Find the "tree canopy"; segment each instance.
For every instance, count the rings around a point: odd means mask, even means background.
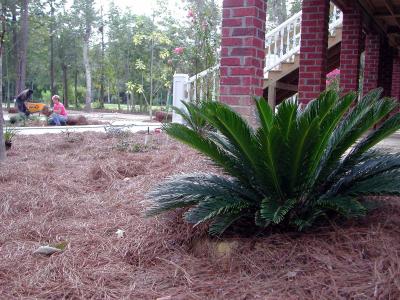
[[[216,63],[219,48],[221,11],[215,0],[181,0],[180,5],[185,17],[170,11],[164,1],[157,1],[152,15],[139,15],[132,10],[122,9],[112,0],[100,8],[94,1],[38,0],[5,0],[2,12],[6,20],[3,62],[3,87],[5,99],[9,104],[21,88],[30,88],[34,90],[34,99],[50,102],[50,95],[56,93],[60,95],[66,105],[93,107],[100,106],[105,102],[130,104],[130,110],[138,109],[147,110],[150,103],[154,105],[165,104],[171,91],[173,72],[186,72],[192,75]],[[25,61],[23,61],[24,53],[20,50],[22,44],[26,44]],[[25,71],[21,73],[21,67],[25,63]]]

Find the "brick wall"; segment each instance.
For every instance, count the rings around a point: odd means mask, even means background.
[[[342,37],[340,59],[340,86],[344,93],[351,91],[357,91],[358,87],[361,47],[361,15],[359,9],[352,2],[346,7],[342,7],[343,15],[343,20]]]
[[[377,33],[370,32],[366,34],[365,45],[365,66],[364,71],[363,92],[364,94],[373,89],[378,87],[379,64],[380,52],[380,37]]]
[[[253,126],[257,121],[255,117],[255,107],[252,98],[253,95],[261,96],[263,92],[263,72],[265,56],[264,46],[266,9],[266,4],[264,0],[223,0],[223,7],[222,31],[221,52],[220,83],[220,101],[226,103],[248,119]]]
[[[302,9],[301,37],[300,54],[299,87],[299,98],[300,102],[305,104],[318,96],[326,87],[327,56],[328,38],[329,10],[329,0],[303,0]]]

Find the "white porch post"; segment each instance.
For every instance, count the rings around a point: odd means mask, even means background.
[[[174,74],[173,81],[173,106],[174,106],[181,109],[185,108],[181,101],[187,101],[187,96],[186,89],[189,78],[190,77],[186,74]],[[173,112],[172,121],[174,123],[178,123],[183,124],[183,120],[182,120],[181,116]]]

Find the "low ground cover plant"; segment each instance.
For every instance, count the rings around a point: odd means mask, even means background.
[[[220,235],[233,224],[242,221],[249,221],[262,228],[273,226],[288,229],[302,230],[318,223],[321,219],[339,215],[348,218],[365,216],[368,210],[365,196],[400,194],[400,153],[391,153],[377,150],[372,147],[400,128],[400,113],[395,113],[397,104],[393,99],[381,98],[382,89],[375,89],[357,101],[356,93],[350,93],[341,98],[335,91],[327,91],[303,109],[294,101],[284,101],[274,113],[263,98],[255,99],[260,124],[259,128],[254,129],[238,114],[225,104],[208,101],[201,106],[190,106],[190,116],[201,117],[213,130],[202,133],[196,127],[177,124],[167,124],[164,129],[168,134],[202,153],[223,171],[224,175],[206,174],[185,174],[170,178],[148,194],[154,203],[146,213],[150,216],[178,208],[187,207],[184,216],[186,221],[195,225],[208,222],[210,235]]]

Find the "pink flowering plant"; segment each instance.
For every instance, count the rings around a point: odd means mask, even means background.
[[[340,70],[336,68],[332,71],[328,73],[326,77],[327,77],[326,82],[327,89],[335,91],[339,91],[340,75]]]
[[[208,0],[183,0],[184,6],[186,10],[185,27],[184,34],[185,40],[178,40],[173,51],[173,55],[172,62],[177,72],[187,73],[193,75],[198,73],[216,64],[218,59],[217,54],[217,49],[219,49],[220,39],[220,33],[218,30],[220,22],[220,8],[216,5],[214,1]]]

